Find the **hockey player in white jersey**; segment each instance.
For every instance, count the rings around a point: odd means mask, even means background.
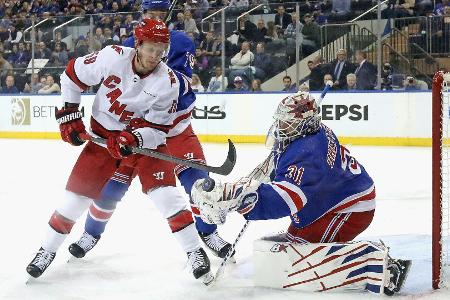
[[[166,62],[168,66],[174,70],[184,88],[184,92],[178,99],[175,110],[175,120],[167,135],[166,145],[173,156],[207,164],[200,142],[191,125],[191,114],[195,107],[196,96],[190,87],[190,82],[192,75],[192,69],[195,58],[195,45],[185,32],[170,29],[170,48]],[[74,257],[81,258],[94,248],[106,230],[108,222],[112,217],[114,211],[106,207],[110,212],[109,216],[100,217],[96,215],[94,210],[90,209],[85,221],[85,230],[79,240],[69,246],[69,251]],[[215,255],[221,258],[225,257],[232,245],[220,237],[216,225],[204,223],[199,216],[197,210],[193,207],[195,223],[198,233],[207,248]],[[102,192],[114,202],[121,201],[131,183],[133,169],[125,166],[120,166],[105,186]],[[174,172],[188,195],[190,195],[193,184],[196,180],[210,177],[206,171],[188,167],[183,165],[174,165]],[[143,0],[141,6],[144,18],[164,20],[170,7],[170,0]],[[133,35],[125,41],[124,46],[135,47],[135,39]],[[190,218],[184,218],[184,222],[191,222]],[[174,216],[165,216],[169,219]]]
[[[256,285],[303,290],[308,291],[366,290],[375,293],[393,294],[401,289],[411,264],[408,260],[391,259],[388,255],[388,250],[384,245],[369,242],[349,243],[370,225],[375,211],[375,184],[364,168],[339,141],[331,129],[322,123],[315,100],[309,93],[302,92],[284,98],[280,103],[274,116],[275,121],[268,136],[274,142],[270,156],[249,175],[234,183],[216,183],[211,193],[203,190],[203,179],[196,182],[192,191],[192,199],[206,222],[218,224],[224,223],[228,212],[237,211],[248,220],[265,220],[290,216],[291,222],[286,234],[255,242]]]
[[[178,97],[184,93],[186,88],[174,71],[161,61],[167,54],[169,46],[169,32],[165,24],[158,20],[145,19],[134,29],[137,40],[136,49],[116,46],[106,47],[100,51],[70,61],[61,77],[63,108],[56,112],[56,118],[60,126],[61,136],[64,141],[76,146],[84,144],[83,136],[87,134],[78,108],[81,100],[80,94],[90,86],[101,83],[93,104],[90,126],[92,135],[107,139],[107,147],[90,142],[87,143],[74,166],[66,187],[66,196],[50,218],[46,237],[35,257],[27,267],[27,272],[34,277],[39,277],[52,262],[58,249],[70,232],[77,219],[87,208],[97,219],[108,218],[118,203],[104,193],[104,186],[118,168],[131,168],[133,176],[139,176],[143,192],[146,193],[167,220],[175,237],[186,253],[195,278],[200,278],[206,283],[211,282],[210,266],[208,257],[202,248],[193,222],[192,215],[177,188],[172,163],[131,153],[130,146],[154,149],[162,153],[170,154],[166,145],[166,136],[174,121],[177,101]],[[120,181],[130,180],[121,176]],[[97,241],[85,241],[93,244]]]

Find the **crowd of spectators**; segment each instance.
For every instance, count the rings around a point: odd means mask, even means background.
[[[321,47],[319,26],[331,22],[345,22],[377,1],[370,0],[335,0],[297,1],[300,5],[300,16],[294,12],[295,3],[273,0],[269,6],[266,0],[184,0],[179,3],[168,24],[171,29],[185,31],[194,41],[197,47],[193,81],[197,91],[245,90],[261,91],[261,83],[286,69],[295,62],[296,42],[296,32],[299,32],[301,58],[313,53]],[[0,85],[2,92],[47,93],[59,93],[59,76],[69,59],[87,54],[113,44],[120,44],[131,34],[140,17],[140,0],[5,0],[0,2]],[[364,57],[355,54],[351,62],[347,59],[344,65],[331,65],[329,72],[335,82],[336,89],[346,87],[349,75],[356,74],[355,85],[357,89],[370,89],[376,84],[369,75],[375,70]],[[400,0],[388,2],[383,12],[384,17],[396,17],[431,14],[446,16],[446,10],[450,16],[449,1],[445,0],[433,2],[429,0]],[[205,32],[200,21],[223,6],[228,6],[227,17],[235,18],[260,4],[267,4],[250,14],[240,17],[237,26],[227,36],[226,42],[221,40],[220,29],[210,24]],[[76,16],[93,15],[93,34],[86,32],[75,34],[63,27],[53,33],[53,29]],[[31,22],[37,23],[46,19],[45,26],[37,26],[34,47],[34,58],[43,60],[45,65],[36,75],[24,70],[30,65],[32,48],[30,30]],[[315,61],[310,63],[309,89],[319,89],[323,82],[323,71],[319,74],[316,70],[321,69],[322,62]],[[289,83],[285,83],[287,76],[283,80],[284,89],[291,91],[298,88],[308,88],[307,84]],[[224,70],[221,66],[222,43],[225,43],[226,62]],[[353,72],[349,71],[354,66]]]

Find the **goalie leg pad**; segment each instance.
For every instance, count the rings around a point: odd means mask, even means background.
[[[327,291],[366,290],[377,294],[382,293],[385,282],[386,265],[388,257],[388,251],[384,246],[365,241],[352,243],[340,243],[296,244],[287,242],[273,241],[260,239],[254,242],[255,285],[274,288],[307,291]]]

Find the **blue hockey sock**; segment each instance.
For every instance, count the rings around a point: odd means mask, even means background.
[[[101,195],[101,199],[92,203],[89,209],[85,224],[85,231],[91,235],[95,237],[100,236],[105,230],[106,225],[114,212],[118,202],[120,201],[128,189],[129,185],[115,180],[109,180],[103,189]]]
[[[193,185],[197,180],[207,178],[209,177],[208,173],[205,171],[192,168],[188,168],[179,174],[178,177],[187,194],[190,195]],[[211,224],[206,223],[199,217],[194,216],[195,222],[196,227],[198,232],[208,234],[213,232],[217,229],[217,225]]]

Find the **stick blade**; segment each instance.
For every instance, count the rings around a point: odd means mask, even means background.
[[[234,167],[236,163],[237,154],[236,153],[236,149],[233,143],[229,138],[228,141],[228,153],[225,162],[219,167],[211,167],[210,172],[211,172],[222,175],[226,175],[230,174]]]

